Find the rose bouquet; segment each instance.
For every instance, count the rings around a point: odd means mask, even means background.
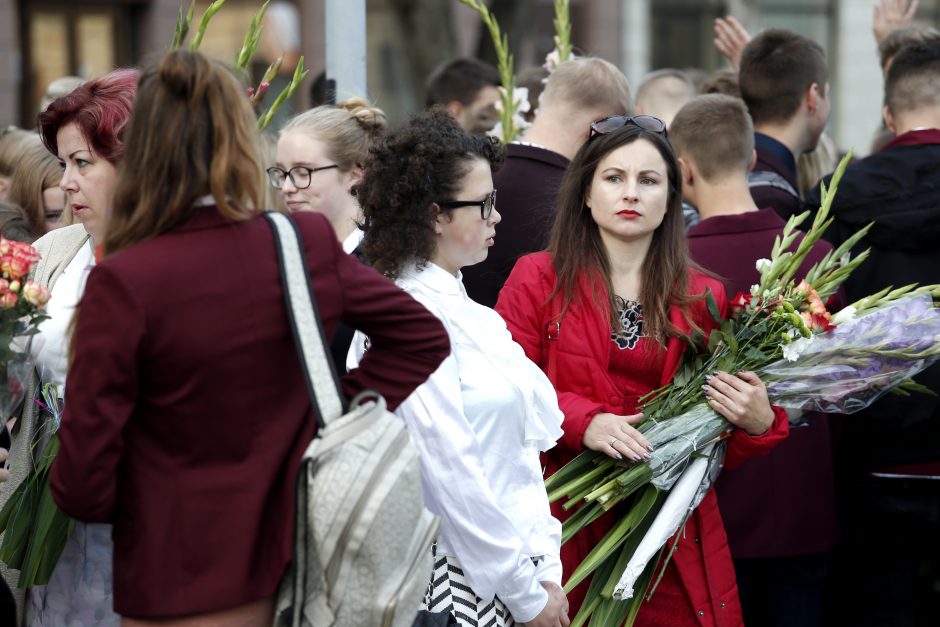
[[[48,288],[26,278],[40,256],[34,247],[26,243],[0,238],[0,428],[6,429],[6,421],[22,400],[25,393],[25,384],[32,365],[30,350],[22,350],[29,345],[32,338],[38,331],[38,325],[48,317],[44,312],[44,307],[50,296]]]
[[[654,447],[651,460],[633,465],[590,450],[580,455],[546,481],[550,501],[565,500],[564,508],[576,510],[563,524],[563,543],[616,505],[624,504],[625,514],[568,578],[565,589],[570,590],[593,574],[586,600],[571,626],[632,624],[642,600],[655,592],[656,575],[662,573],[671,554],[668,543],[702,499],[720,471],[730,424],[707,404],[703,386],[712,371],[756,371],[766,385],[771,402],[785,407],[843,413],[857,411],[887,392],[931,392],[909,379],[940,357],[940,318],[932,299],[940,296],[940,286],[908,286],[885,290],[861,300],[834,316],[826,310],[825,302],[867,255],[867,250],[853,257],[850,251],[869,229],[864,229],[819,261],[799,283],[794,277],[812,247],[832,221],[829,212],[838,183],[847,163],[847,157],[836,171],[829,189],[823,188],[823,202],[804,238],[798,241],[797,227],[808,219],[808,213],[791,218],[776,241],[770,258],[757,261],[761,282],[732,300],[730,318],[722,321],[714,297],[706,295],[707,308],[718,326],[707,335],[698,333],[688,338],[684,361],[672,382],[642,399],[643,422],[637,427]]]
[[[26,278],[40,258],[39,252],[29,244],[0,238],[0,416],[4,430],[6,421],[24,399],[28,381],[33,372],[34,339],[40,323],[49,317],[43,312],[50,295],[48,288]],[[22,536],[12,533],[11,516],[14,511],[22,511],[24,516],[33,516],[38,509],[38,500],[31,509],[24,507],[18,509],[14,503],[19,501],[15,494],[25,492],[26,481],[13,495],[0,516],[0,531],[6,531],[3,544],[22,555],[27,546],[22,540]],[[44,447],[33,445],[33,449],[42,458],[48,455],[50,464],[55,453],[54,445]],[[3,555],[3,559],[12,567],[21,568],[22,562]],[[39,492],[33,490],[31,497]]]

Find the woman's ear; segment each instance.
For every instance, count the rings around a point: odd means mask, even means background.
[[[347,190],[352,195],[352,189],[361,182],[364,174],[363,168],[359,165],[355,165],[352,169],[347,172],[347,179],[348,183]]]
[[[433,225],[434,231],[436,235],[443,235],[443,224],[450,221],[450,217],[447,213],[443,211],[437,203],[432,203],[431,207],[435,214]]]

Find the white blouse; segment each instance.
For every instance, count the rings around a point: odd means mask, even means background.
[[[550,449],[562,434],[562,416],[554,389],[541,370],[531,362],[513,340],[502,318],[494,311],[469,299],[460,278],[431,263],[425,268],[406,271],[396,283],[435,314],[448,330],[453,353],[395,412],[403,418],[420,453],[424,499],[428,508],[443,520],[436,552],[457,557],[475,594],[487,601],[498,595],[518,623],[534,619],[547,603],[547,594],[539,581],[561,583],[560,541],[561,525],[551,514],[538,453]],[[364,337],[358,333],[350,352],[349,366],[354,367],[365,351]]]
[[[33,344],[33,353],[36,360],[36,365],[43,383],[55,383],[59,396],[64,396],[66,375],[68,367],[68,332],[76,307],[82,296],[89,272],[95,264],[94,247],[90,239],[73,257],[56,281],[51,291],[50,299],[46,306],[46,312],[50,317],[39,325],[39,333]]]

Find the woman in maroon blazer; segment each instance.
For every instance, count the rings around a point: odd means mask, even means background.
[[[262,196],[262,175],[253,116],[240,84],[223,66],[196,53],[174,51],[142,75],[105,243],[106,258],[91,272],[78,315],[59,454],[52,471],[52,492],[61,509],[76,519],[114,523],[114,606],[127,625],[151,624],[151,619],[174,619],[169,624],[268,625],[273,615],[273,597],[291,556],[295,479],[301,454],[314,432],[314,419],[285,310],[271,227],[257,212]],[[449,351],[449,340],[437,319],[381,275],[344,254],[327,220],[316,213],[293,216],[302,234],[321,319],[328,339],[340,320],[369,334],[373,346],[359,368],[342,379],[344,393],[378,389],[393,409],[438,366]]]

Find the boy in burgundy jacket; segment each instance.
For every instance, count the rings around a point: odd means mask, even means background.
[[[716,484],[719,506],[725,524],[736,570],[745,624],[821,626],[823,590],[827,571],[827,554],[837,539],[829,428],[825,416],[815,415],[804,421],[805,426],[791,429],[791,435],[767,456],[751,459],[740,469],[724,471]],[[758,208],[748,187],[748,170],[755,160],[753,127],[743,101],[719,94],[694,98],[677,114],[668,132],[683,171],[683,197],[698,208],[702,221],[688,232],[691,256],[697,263],[723,278],[729,298],[760,281],[755,261],[769,257],[775,238],[786,224],[772,208]],[[800,270],[802,274],[832,247],[819,241]]]

